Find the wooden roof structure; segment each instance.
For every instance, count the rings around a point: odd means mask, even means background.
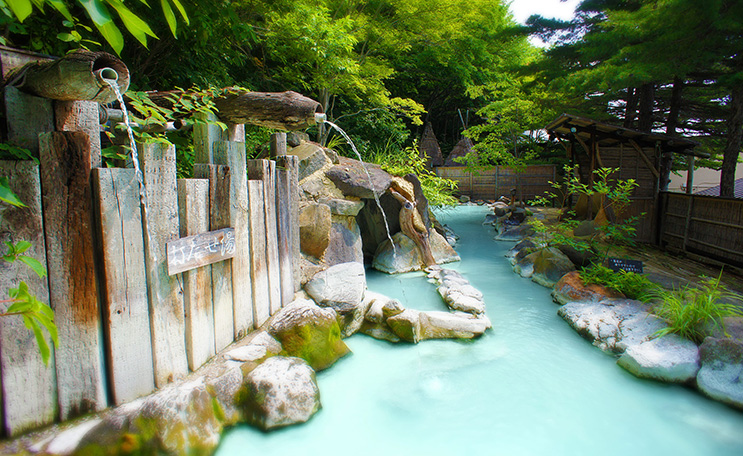
[[[680,154],[704,156],[704,154],[692,151],[699,143],[685,138],[673,137],[661,134],[644,132],[614,125],[588,118],[563,113],[549,124],[545,128],[552,137],[570,141],[574,140],[588,144],[594,140],[598,146],[611,147],[624,143],[629,144],[635,143],[642,148],[659,146],[662,150]]]
[[[444,166],[464,166],[460,163],[453,161],[457,158],[464,157],[469,153],[473,151],[474,144],[473,144],[471,138],[463,137],[455,146],[449,154],[445,161]]]
[[[428,169],[432,169],[434,167],[441,166],[444,162],[442,153],[437,139],[434,133],[430,122],[426,122],[423,134],[420,141],[419,152],[422,157],[426,159]]]

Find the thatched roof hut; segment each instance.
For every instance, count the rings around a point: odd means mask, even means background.
[[[448,156],[445,162],[444,166],[462,166],[464,165],[453,160],[457,158],[462,157],[473,151],[474,144],[472,143],[471,139],[465,137],[460,140],[452,150]]]
[[[431,123],[427,122],[425,126],[423,134],[420,141],[419,150],[420,156],[426,159],[428,169],[433,169],[433,167],[441,166],[444,162],[442,153],[437,139],[433,131]]]

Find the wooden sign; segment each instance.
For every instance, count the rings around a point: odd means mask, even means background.
[[[167,243],[168,269],[168,274],[172,275],[196,268],[232,258],[236,251],[235,236],[235,231],[232,227],[181,238]]]
[[[642,261],[637,260],[633,260],[614,258],[608,258],[608,266],[612,271],[617,272],[622,270],[627,272],[631,272],[641,274],[643,273],[643,265]]]

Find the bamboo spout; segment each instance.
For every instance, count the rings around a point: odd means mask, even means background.
[[[66,101],[89,100],[101,103],[109,103],[117,98],[109,83],[115,83],[119,90],[122,94],[128,89],[130,78],[128,69],[122,61],[113,55],[103,52],[93,52],[85,50],[76,50],[59,59],[53,61],[33,62],[11,71],[8,75],[5,82],[5,86],[13,86],[24,92],[41,97]]]
[[[243,89],[228,89],[226,94],[214,100],[218,110],[217,116],[226,123],[258,125],[281,130],[294,130],[303,129],[325,120],[322,105],[316,101],[292,91],[277,93],[249,92]]]

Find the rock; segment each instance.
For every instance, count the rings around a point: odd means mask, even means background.
[[[461,195],[459,199],[459,202],[465,204],[470,202],[471,200],[469,196],[465,195]]]
[[[587,301],[598,302],[606,299],[625,298],[622,294],[609,289],[599,284],[594,284],[584,285],[582,280],[578,271],[571,271],[561,277],[559,281],[556,283],[552,292],[552,297],[555,302],[562,305],[574,301]]]
[[[485,313],[485,306],[482,300],[482,294],[470,284],[457,286],[457,285],[449,287],[442,285],[436,289],[449,307],[455,310],[477,315]]]
[[[420,251],[415,243],[402,232],[398,232],[393,236],[396,252],[393,249],[389,241],[382,243],[375,254],[372,267],[380,271],[393,274],[422,270],[424,265]],[[434,258],[438,264],[441,264],[460,260],[460,258],[443,237],[434,230],[429,230],[429,241]]]
[[[290,131],[286,133],[286,137],[287,145],[291,147],[298,147],[301,143],[310,141],[310,138],[308,134],[304,132],[294,131]]]
[[[296,300],[280,310],[270,319],[267,332],[282,344],[282,355],[302,358],[310,364],[314,370],[319,371],[328,367],[351,351],[341,339],[341,331],[336,312],[332,309],[323,309],[310,300]]]
[[[340,163],[327,170],[325,174],[346,196],[350,196],[369,199],[373,199],[375,194],[378,196],[383,194],[389,187],[392,177],[377,165],[363,163],[359,161],[343,157],[340,157]]]
[[[316,275],[324,269],[325,265],[320,263],[318,259],[307,255],[303,253],[299,259],[300,265],[300,284],[303,286],[308,282]]]
[[[590,236],[594,235],[597,231],[594,224],[592,220],[581,221],[574,229],[573,232],[574,236],[579,237]]]
[[[545,248],[528,255],[524,260],[533,262],[533,273],[531,277],[532,281],[549,288],[553,287],[561,277],[569,272],[574,271],[575,267],[568,257],[555,248]]]
[[[525,238],[518,242],[517,242],[515,246],[509,250],[505,256],[508,258],[512,265],[516,264],[518,261],[530,253],[532,253],[537,246],[536,245],[531,238]]]
[[[267,357],[276,355],[280,353],[282,348],[279,342],[264,330],[259,330],[251,339],[247,344],[227,351],[224,355],[225,359],[241,362],[256,362]]]
[[[269,430],[294,424],[306,422],[310,418],[321,408],[319,390],[316,382],[315,373],[303,359],[278,356],[267,360],[247,375],[245,389],[240,401],[248,422],[264,430]]]
[[[313,256],[319,259],[323,257],[330,241],[331,221],[331,212],[330,207],[324,204],[311,203],[300,209],[299,217],[300,233],[300,243],[302,252]]]
[[[101,418],[96,418],[78,424],[55,435],[49,440],[40,445],[36,445],[30,449],[32,453],[41,453],[53,455],[73,455],[77,451],[84,447],[83,440],[87,434],[102,422]]]
[[[589,266],[594,258],[596,258],[596,253],[590,250],[582,251],[575,248],[569,245],[560,245],[556,247],[565,255],[571,260],[576,267],[582,267]]]
[[[444,232],[444,237],[447,242],[452,248],[456,246],[457,241],[459,240],[459,236],[449,227],[448,226],[444,226],[443,228]]]
[[[356,308],[361,304],[366,286],[366,280],[364,267],[362,263],[352,262],[333,265],[327,269],[316,274],[304,287],[308,294],[322,307],[331,307],[341,314]]]
[[[527,224],[514,226],[510,225],[503,225],[503,229],[502,233],[499,229],[499,234],[495,236],[494,240],[503,241],[507,241],[516,242],[535,234],[534,230],[531,226]]]
[[[519,275],[524,278],[529,278],[533,275],[534,269],[534,265],[530,258],[527,258],[530,254],[518,261],[513,265],[513,271]]]
[[[622,353],[628,348],[654,338],[655,333],[666,326],[665,322],[647,311],[649,307],[638,301],[616,299],[597,302],[570,302],[561,307],[558,311],[558,315],[564,319],[580,334],[604,351],[614,353]]]
[[[697,385],[701,392],[709,397],[737,408],[743,409],[743,368],[743,344],[730,339],[707,337],[700,348],[701,367],[697,376]]]
[[[365,316],[366,320],[373,323],[381,323],[391,316],[401,313],[404,309],[400,302],[379,293],[368,290],[364,294],[364,300],[367,306],[367,310]]]
[[[328,266],[332,266],[337,264],[353,262],[362,264],[364,260],[363,256],[361,232],[358,225],[353,217],[349,217],[333,216],[333,222],[331,225],[328,245],[325,251],[323,259]]]
[[[690,340],[671,334],[628,347],[616,363],[637,377],[649,378],[666,382],[683,383],[689,382],[695,378],[700,367],[698,347]]]
[[[299,159],[298,170],[298,176],[300,181],[332,164],[331,160],[326,155],[322,147],[316,143],[306,142],[290,150],[292,155],[296,155]]]
[[[510,210],[509,204],[502,202],[499,201],[494,203],[492,207],[493,209],[494,215],[499,218],[505,216]]]
[[[510,215],[509,220],[519,225],[523,223],[527,216],[527,212],[525,208],[517,207],[512,210]]]
[[[468,313],[460,312],[453,312],[427,311],[419,313],[420,331],[420,336],[421,340],[435,339],[470,339],[481,336],[488,329],[492,327],[490,320],[484,315],[474,316]]]
[[[335,185],[331,180],[326,177],[324,173],[316,173],[299,182],[300,194],[306,200],[318,200],[324,198],[331,198],[342,199],[346,197]]]
[[[370,336],[376,339],[395,343],[400,342],[401,339],[394,333],[386,323],[375,323],[365,320],[359,332]]]
[[[365,202],[360,200],[353,200],[334,198],[321,198],[319,202],[329,206],[333,215],[338,215],[356,217],[365,204]]]
[[[407,309],[402,312],[387,319],[386,321],[393,333],[401,339],[413,343],[418,343],[421,339],[420,312],[416,310]]]

